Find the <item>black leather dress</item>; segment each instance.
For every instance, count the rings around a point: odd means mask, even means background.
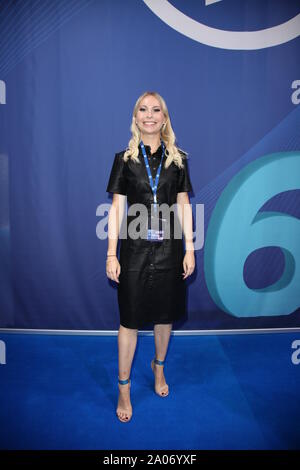
[[[179,239],[174,237],[174,218],[170,217],[170,237],[158,242],[149,241],[141,237],[135,240],[129,237],[120,240],[120,261],[121,270],[118,287],[118,302],[120,314],[120,325],[129,328],[138,329],[150,323],[159,324],[167,324],[179,319],[186,315],[186,287],[183,279],[183,261],[184,255],[183,236]],[[140,145],[139,148],[139,156],[140,164],[134,162],[130,159],[125,163],[123,159],[124,151],[116,153],[106,191],[108,192],[122,194],[127,196],[128,210],[132,204],[139,203],[144,204],[150,212],[153,201],[153,195]],[[193,191],[188,170],[186,154],[182,153],[184,168],[180,169],[173,161],[167,170],[164,166],[167,157],[164,154],[157,192],[158,205],[165,203],[170,206],[177,202],[177,193]],[[152,155],[150,146],[145,145],[153,180],[155,180],[155,176],[162,157],[162,149],[161,145]],[[126,224],[127,230],[130,223],[137,216],[127,215]]]

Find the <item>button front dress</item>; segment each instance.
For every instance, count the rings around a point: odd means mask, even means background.
[[[171,214],[170,223],[170,236],[162,241],[149,241],[141,237],[136,239],[131,238],[125,230],[126,237],[120,239],[120,256],[119,260],[121,268],[118,287],[118,302],[120,314],[120,324],[127,328],[138,329],[150,323],[159,324],[172,323],[186,315],[186,286],[183,277],[183,261],[184,255],[183,236],[179,239],[174,237],[174,220],[176,216]],[[127,196],[128,210],[132,204],[140,203],[146,206],[149,213],[154,200],[140,144],[139,147],[139,155],[140,165],[129,158],[126,163],[123,159],[125,151],[116,153],[106,191]],[[152,176],[153,182],[162,157],[163,158],[160,177],[157,189],[157,200],[159,205],[166,204],[170,207],[177,202],[177,193],[193,191],[189,175],[186,154],[181,152],[184,167],[180,169],[173,161],[168,168],[164,167],[167,156],[162,154],[162,145],[151,155],[151,146],[145,145],[147,155]],[[126,231],[129,225],[137,216],[126,215]]]

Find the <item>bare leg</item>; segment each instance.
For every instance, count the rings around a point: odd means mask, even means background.
[[[165,360],[172,328],[172,324],[155,324],[154,327],[155,347],[156,359],[163,361]],[[161,396],[167,396],[169,392],[168,386],[166,383],[163,368],[164,370],[164,366],[158,365],[153,362],[152,360],[151,364],[155,377],[155,392]]]
[[[124,327],[120,325],[118,336],[119,367],[119,380],[127,380],[130,376],[132,363],[136,347],[137,339],[137,329],[129,329]],[[125,422],[129,421],[132,415],[132,408],[130,398],[130,383],[123,385],[119,385],[119,395],[118,404],[116,412],[120,421]]]

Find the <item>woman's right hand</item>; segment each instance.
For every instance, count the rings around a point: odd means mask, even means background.
[[[118,280],[121,271],[121,267],[119,262],[117,256],[109,256],[106,261],[106,273],[108,278],[115,281],[115,282],[119,283],[119,278]]]

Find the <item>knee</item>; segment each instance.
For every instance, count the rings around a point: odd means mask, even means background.
[[[138,333],[138,329],[126,327],[120,324],[119,332],[124,332],[128,334],[136,334]]]

